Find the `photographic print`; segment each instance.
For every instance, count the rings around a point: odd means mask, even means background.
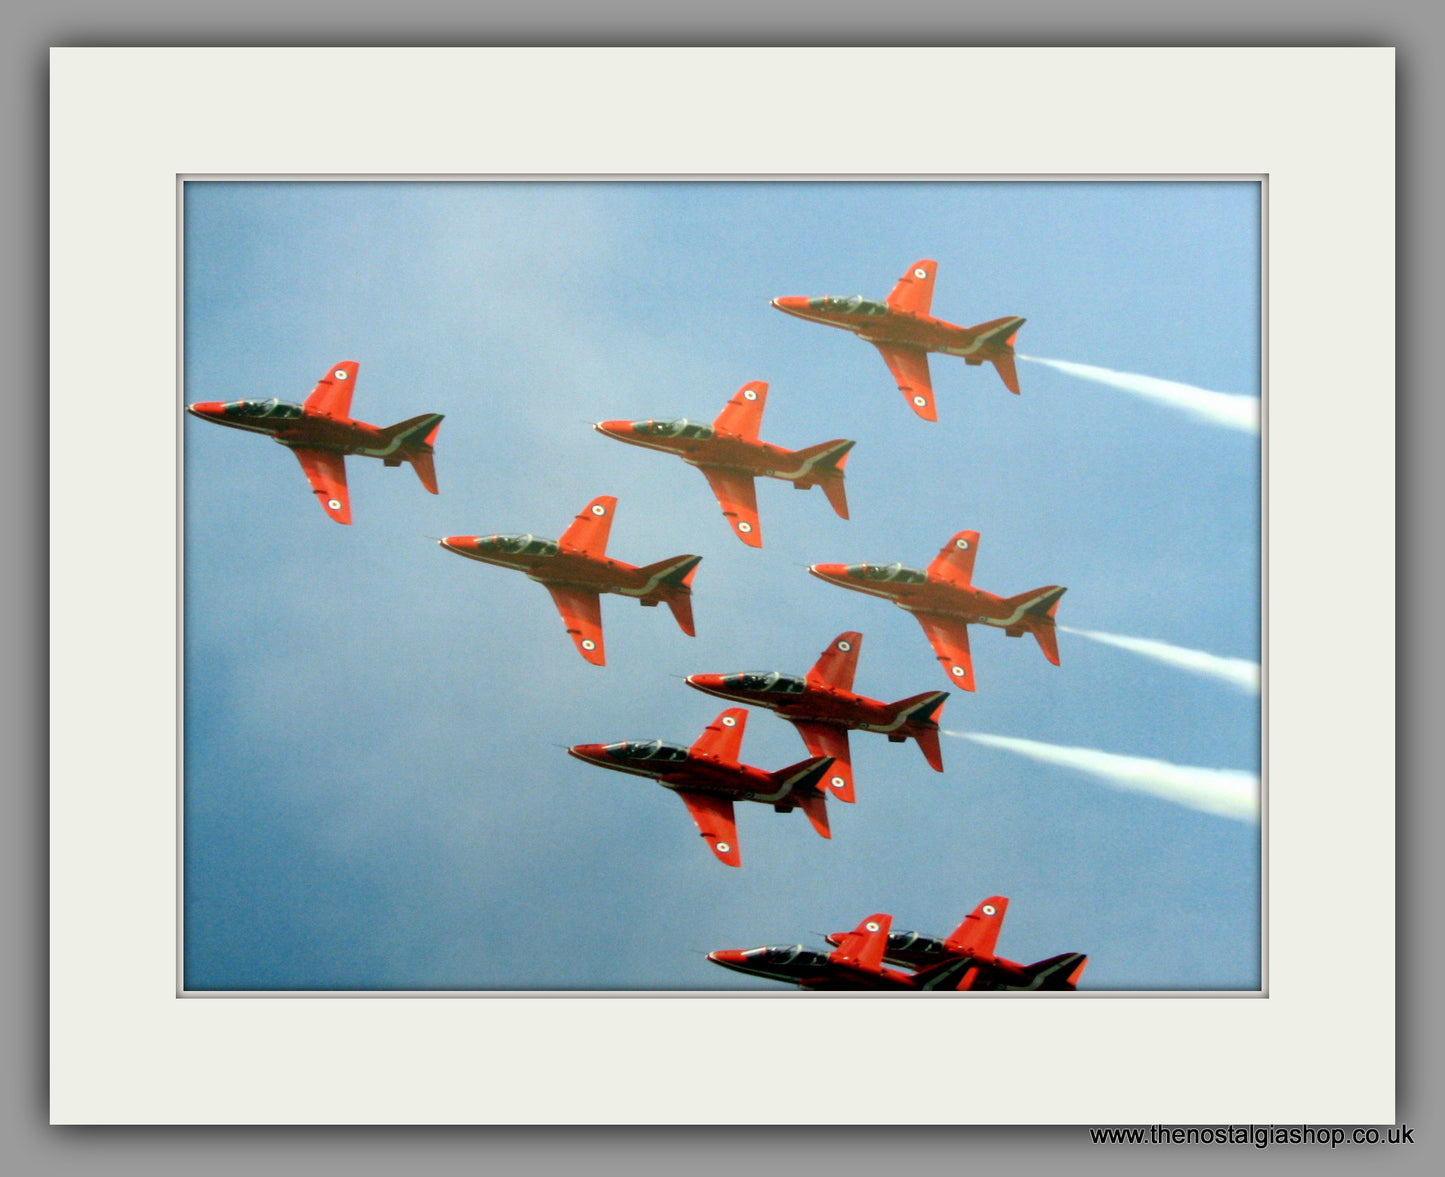
[[[1261,992],[1264,982],[1260,808],[1262,181],[1223,179],[816,181],[187,180],[183,186],[184,607],[183,972],[185,992],[788,992],[805,989]]]
[[[52,1117],[56,1123],[1387,1123],[1393,1115],[1393,668],[1390,609],[1358,629],[1342,676],[1335,597],[1319,592],[1320,559],[1340,548],[1392,600],[1393,139],[1365,133],[1342,170],[1337,128],[1391,126],[1394,74],[1390,50],[57,50],[51,89],[52,701],[50,852]],[[920,110],[1008,110],[1010,134],[955,142],[867,101],[800,136],[769,88],[734,84],[743,66],[823,95],[842,77],[910,77]],[[855,1066],[849,1084],[800,1084],[786,1102],[744,1108],[733,1097],[778,1050],[813,1059],[846,1034]],[[1339,927],[1369,927],[1385,985],[1342,991],[1317,965]],[[1089,1058],[1092,1079],[1038,1067],[1038,1058]],[[1364,324],[1371,348],[1340,347],[1336,322]],[[894,1080],[904,1040],[913,1082]]]

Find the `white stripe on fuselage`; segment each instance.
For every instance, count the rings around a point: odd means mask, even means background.
[[[613,591],[620,595],[628,595],[639,597],[648,595],[655,591],[665,578],[671,574],[693,557],[689,557],[685,559],[676,561],[649,578],[641,589],[626,589],[620,588]]]
[[[981,618],[980,623],[988,625],[1005,628],[1016,625],[1030,609],[1052,594],[1057,593],[1058,589],[1051,588],[1035,595],[1022,602],[1011,614],[1002,619]]]

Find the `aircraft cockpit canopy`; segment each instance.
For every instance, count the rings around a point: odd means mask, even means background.
[[[725,687],[744,690],[777,693],[802,694],[806,688],[806,683],[803,678],[778,672],[766,672],[762,673],[746,673],[724,676],[722,682]]]
[[[710,425],[682,418],[673,420],[649,420],[633,422],[633,431],[641,436],[694,439],[707,439],[714,436],[714,431]]]
[[[745,951],[741,955],[751,963],[775,966],[791,965],[796,966],[812,966],[825,965],[828,959],[825,955],[806,948],[801,944],[779,946],[766,946]]]
[[[869,580],[911,584],[926,584],[927,578],[925,573],[898,563],[883,565],[864,564],[848,565],[846,571],[849,576]]]
[[[855,315],[881,316],[890,313],[886,304],[864,299],[860,294],[848,297],[840,297],[828,296],[810,299],[809,304],[810,309]]]
[[[944,955],[946,951],[943,941],[912,931],[901,931],[889,935],[887,942],[885,953],[906,952],[912,955]]]
[[[556,556],[560,549],[557,541],[536,536],[529,533],[505,535],[498,534],[480,538],[478,542],[478,548],[515,555]]]
[[[222,411],[226,416],[253,419],[292,420],[301,418],[304,410],[301,405],[270,398],[266,400],[242,400],[224,403]]]
[[[662,763],[677,763],[687,760],[689,753],[687,748],[657,740],[649,741],[628,741],[606,745],[604,750],[607,754],[616,758],[630,760],[644,760]]]

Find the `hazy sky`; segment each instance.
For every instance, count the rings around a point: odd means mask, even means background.
[[[189,988],[778,989],[706,963],[707,950],[819,939],[881,910],[899,927],[944,935],[985,895],[1012,899],[998,951],[1016,961],[1086,951],[1085,989],[1253,989],[1260,983],[1260,829],[1012,751],[1010,739],[1239,774],[1259,772],[1259,696],[1124,647],[1061,632],[1062,667],[1049,666],[1032,640],[973,629],[977,693],[952,692],[941,726],[1003,741],[943,740],[946,773],[934,774],[915,747],[853,733],[857,804],[831,804],[832,841],[819,839],[802,815],[739,802],[740,870],[716,862],[680,801],[649,780],[600,770],[565,756],[565,745],[636,738],[690,743],[725,705],[683,685],[689,672],[805,671],[839,631],[864,633],[855,690],[886,701],[948,686],[916,621],[889,604],[808,577],[808,563],[871,560],[924,567],[956,530],[981,532],[975,583],[1002,596],[1061,583],[1060,625],[1254,662],[1259,658],[1259,437],[1068,370],[1082,364],[1244,397],[1260,391],[1259,192],[1255,183],[189,183],[185,191],[185,401],[305,396],[334,361],[360,361],[353,416],[379,425],[441,411],[435,498],[407,468],[348,458],[354,525],[338,526],[319,509],[293,456],[264,438],[186,419],[185,967]],[[696,552],[693,639],[662,610],[604,597],[608,666],[585,664],[541,586],[445,552],[427,537],[513,531],[556,537],[590,498],[619,497],[608,554],[636,565]],[[790,448],[849,437],[849,522],[836,518],[821,494],[760,480],[761,551],[736,541],[701,475],[673,458],[606,440],[590,421],[677,415],[709,422],[748,380],[770,382],[762,439]],[[1019,362],[1022,396],[1008,394],[992,368],[933,357],[938,423],[913,415],[875,350],[845,333],[779,314],[767,300],[783,294],[883,296],[922,257],[939,261],[933,313],[962,325],[1022,314],[1019,352],[1066,365]],[[771,770],[807,755],[792,725],[752,711],[742,759]]]

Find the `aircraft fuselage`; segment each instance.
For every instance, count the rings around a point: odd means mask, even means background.
[[[668,789],[707,793],[739,800],[749,800],[775,804],[782,801],[791,788],[789,784],[779,785],[768,771],[712,754],[701,754],[659,741],[629,741],[611,744],[582,744],[567,749],[569,755],[597,766],[651,778]]]
[[[774,307],[796,317],[849,331],[871,344],[901,346],[961,357],[971,364],[980,364],[989,356],[1005,348],[989,336],[929,315],[893,309],[885,304],[861,300],[857,311],[846,309],[851,299],[794,297],[772,299]]]
[[[691,466],[726,470],[755,477],[770,477],[804,485],[823,455],[805,455],[762,441],[750,441],[739,437],[713,432],[711,426],[695,426],[710,433],[707,437],[664,436],[649,431],[649,427],[674,424],[666,422],[616,420],[597,423],[594,427],[605,435],[628,444],[676,455]]]
[[[896,576],[901,566],[818,564],[808,568],[811,574],[837,586],[890,600],[901,609],[916,614],[931,614],[973,624],[981,624],[1023,632],[1027,607],[980,589],[927,579],[924,573],[902,567],[901,572],[923,578],[915,583],[884,578],[890,572]]]
[[[792,984],[812,990],[913,990],[917,988],[909,975],[885,968],[877,972],[861,969],[834,961],[827,955],[795,946],[771,946],[747,950],[720,950],[708,954],[708,959],[726,968],[748,975]]]
[[[381,428],[365,422],[346,418],[335,418],[307,412],[299,405],[273,404],[271,415],[251,415],[239,410],[246,406],[265,406],[272,402],[205,402],[188,405],[186,411],[200,418],[226,427],[268,435],[282,445],[388,459],[405,447],[401,438],[387,436]],[[295,410],[297,415],[284,416],[275,414],[278,407],[280,411]]]
[[[911,734],[918,724],[896,714],[896,706],[834,687],[785,676],[775,676],[781,681],[803,682],[801,692],[783,692],[765,687],[751,688],[740,684],[735,680],[774,676],[699,674],[688,676],[686,681],[697,689],[720,698],[768,709],[789,720],[819,722],[855,730],[900,735]]]
[[[532,536],[452,536],[439,541],[442,547],[472,560],[524,572],[529,579],[544,585],[570,586],[597,592],[645,598],[659,591],[662,577],[624,562],[562,548],[554,541]],[[507,550],[509,546],[540,549],[516,551]],[[644,600],[644,604],[657,604],[655,600]]]

